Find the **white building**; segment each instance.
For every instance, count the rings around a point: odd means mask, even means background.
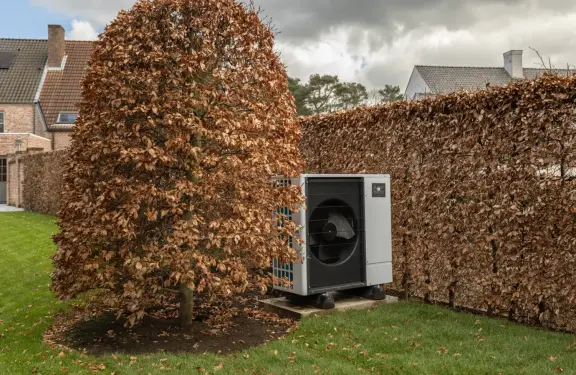
[[[522,58],[523,50],[512,50],[504,53],[503,67],[439,66],[416,65],[413,70],[412,74],[405,91],[405,95],[407,99],[416,99],[428,95],[440,94],[464,90],[469,91],[473,91],[485,89],[489,86],[498,86],[505,85],[516,79],[534,79],[546,72],[546,68],[524,68]],[[571,74],[575,71],[557,69],[556,72],[560,74]]]

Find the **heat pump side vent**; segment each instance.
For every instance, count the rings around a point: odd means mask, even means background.
[[[294,289],[294,263],[286,264],[282,264],[276,257],[272,262],[272,266],[273,274],[275,278],[274,283],[274,287],[283,289],[292,290]],[[285,207],[277,208],[277,214],[282,215],[280,226],[284,226],[287,220],[292,222],[293,219],[291,210]],[[283,187],[291,185],[291,179],[279,178],[276,180],[277,186]],[[290,235],[288,239],[289,246],[293,249],[293,239]],[[283,279],[285,283],[280,283],[277,279]]]

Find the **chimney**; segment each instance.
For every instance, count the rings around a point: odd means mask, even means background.
[[[48,25],[48,66],[53,68],[57,68],[62,66],[62,62],[65,55],[65,33],[64,28],[60,25]]]
[[[523,52],[522,50],[510,50],[504,54],[504,67],[506,71],[512,78],[517,79],[524,79],[522,60],[522,56]]]

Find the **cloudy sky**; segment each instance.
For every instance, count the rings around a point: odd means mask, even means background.
[[[254,0],[272,20],[279,33],[277,47],[291,75],[305,80],[312,73],[337,74],[342,80],[360,82],[370,88],[381,87],[385,84],[399,85],[404,91],[414,64],[440,65],[503,66],[502,52],[512,49],[524,49],[524,67],[537,67],[538,57],[529,47],[537,49],[557,67],[565,67],[567,63],[576,66],[576,2],[572,0],[311,0]],[[2,0],[4,17],[0,27],[0,37],[46,38],[46,24],[59,23],[66,27],[69,39],[93,39],[121,8],[129,8],[135,0]]]

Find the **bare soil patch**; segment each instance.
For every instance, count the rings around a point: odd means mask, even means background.
[[[227,354],[237,352],[281,338],[297,326],[293,320],[280,318],[276,315],[264,311],[257,306],[256,298],[251,295],[237,298],[226,306],[210,306],[202,305],[193,324],[185,329],[180,327],[177,317],[178,304],[173,304],[152,313],[133,327],[125,327],[123,319],[117,320],[113,313],[107,313],[100,316],[87,319],[82,317],[81,310],[58,315],[53,325],[45,334],[45,340],[50,344],[79,351],[91,355],[128,354],[137,354],[167,352],[213,353]]]

